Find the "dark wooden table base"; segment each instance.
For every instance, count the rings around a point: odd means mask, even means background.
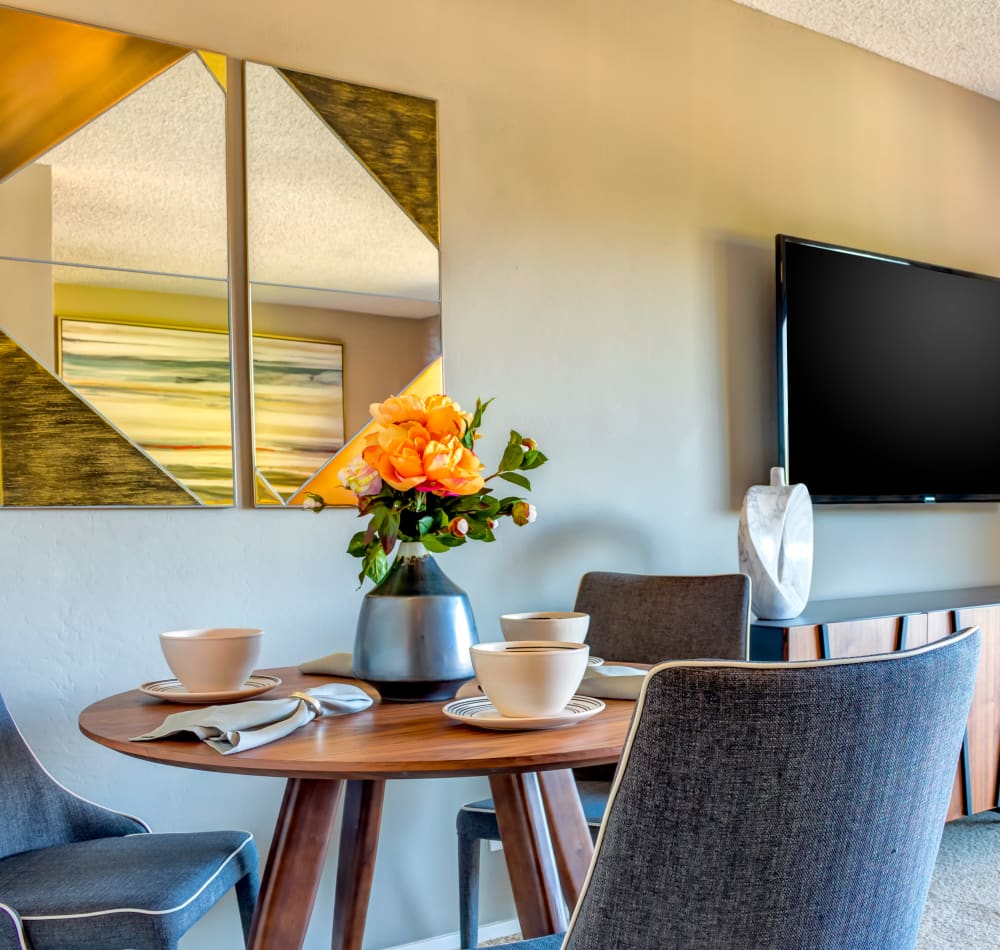
[[[324,866],[337,808],[346,786],[337,871],[332,950],[361,950],[375,865],[385,785],[382,780],[322,780],[290,778],[287,783],[262,881],[260,898],[249,942],[249,950],[293,950],[302,946]],[[490,782],[521,930],[526,939],[565,930],[567,924],[563,901],[572,907],[579,896],[593,849],[571,770],[493,775]]]

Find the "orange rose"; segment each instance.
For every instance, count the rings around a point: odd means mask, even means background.
[[[462,412],[461,407],[445,395],[431,395],[426,401],[426,426],[433,436],[438,438],[450,435],[460,438],[472,418],[471,414]]]
[[[368,445],[362,450],[362,457],[367,464],[378,471],[384,481],[397,490],[405,491],[424,483],[427,479],[424,467],[424,456],[431,439],[430,435],[422,425],[411,422],[405,425],[390,426],[370,437]]]
[[[484,467],[478,457],[472,452],[465,448],[455,436],[445,436],[438,440],[429,442],[424,451],[424,469],[429,480],[448,492],[458,495],[472,495],[484,488],[484,480],[480,473]]]
[[[423,400],[415,395],[405,394],[401,396],[393,396],[381,403],[370,403],[370,414],[378,425],[388,426],[410,422],[425,423],[427,416]]]

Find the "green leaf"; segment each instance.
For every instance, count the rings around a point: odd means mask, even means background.
[[[530,470],[538,467],[545,463],[549,459],[539,450],[533,449],[526,452],[520,468],[523,470]]]
[[[527,490],[531,490],[531,487],[529,479],[522,475],[512,472],[500,472],[499,477],[507,481],[517,485]]]
[[[421,537],[427,534],[431,531],[434,526],[435,521],[435,517],[431,515],[426,515],[417,520],[417,528]]]
[[[482,418],[486,409],[493,400],[492,397],[484,402],[478,397],[472,419],[468,424],[460,440],[465,448],[472,450],[475,439],[475,434],[482,423]]]
[[[387,512],[380,532],[382,548],[387,556],[391,553],[397,542],[399,533],[399,516],[393,512]]]
[[[443,546],[445,550],[460,546],[465,543],[465,538],[459,538],[448,534],[434,536],[439,543]]]
[[[352,556],[357,557],[364,557],[370,539],[367,539],[365,531],[360,531],[353,535],[348,544],[347,553]]]
[[[380,544],[376,544],[369,547],[364,559],[362,571],[359,577],[359,581],[363,581],[364,577],[368,576],[376,585],[382,580],[388,571],[389,567],[388,559]]]
[[[513,437],[516,433],[512,433],[512,440],[505,449],[498,468],[500,472],[510,471],[521,467],[525,453],[522,445],[518,442],[513,441]]]
[[[427,550],[433,553],[443,553],[448,550],[447,546],[442,543],[442,538],[437,535],[433,535],[427,534],[421,540]]]
[[[486,522],[470,521],[467,538],[479,541],[492,541],[496,538]]]

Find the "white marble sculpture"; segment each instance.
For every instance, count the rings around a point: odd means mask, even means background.
[[[786,486],[783,468],[775,467],[770,471],[771,481],[769,486],[751,486],[746,493],[742,505],[738,534],[740,570],[751,576],[752,611],[761,619],[783,619],[798,616],[807,604],[811,582],[813,551],[813,521],[811,499],[804,484]]]

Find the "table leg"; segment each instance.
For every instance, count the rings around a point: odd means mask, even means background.
[[[538,776],[534,773],[492,775],[489,779],[515,904],[523,937],[527,939],[563,931],[567,925],[559,887],[554,855],[539,791]]]
[[[380,780],[348,780],[342,823],[335,896],[332,948],[336,950],[361,950],[374,871],[384,794],[385,782]]]
[[[568,906],[572,909],[580,897],[593,854],[593,844],[572,770],[555,770],[538,773],[538,777],[544,809],[547,816],[555,859],[564,897]]]
[[[261,889],[248,944],[249,950],[296,950],[303,945],[325,858],[343,785],[343,781],[289,778],[287,782],[261,884]]]

